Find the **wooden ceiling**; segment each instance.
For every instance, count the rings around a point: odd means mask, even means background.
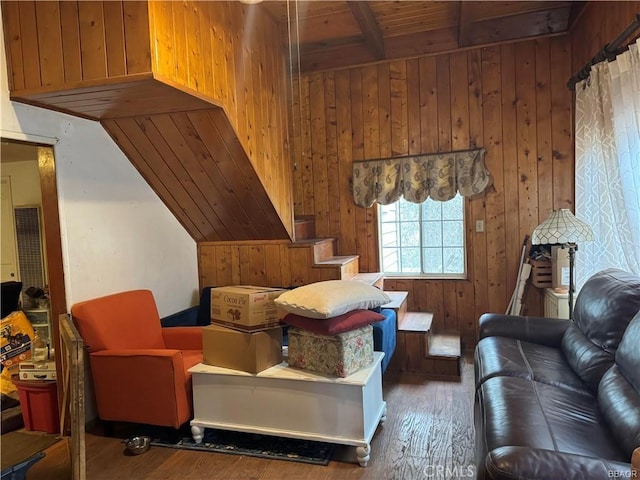
[[[282,27],[282,41],[296,57],[298,50],[296,40],[298,30],[301,71],[323,70],[376,61],[449,51],[462,48],[566,32],[586,2],[569,1],[369,1],[267,0],[260,4]]]

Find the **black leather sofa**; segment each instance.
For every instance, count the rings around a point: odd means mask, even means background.
[[[640,277],[616,269],[609,269],[592,276],[577,295],[574,311],[574,321],[548,318],[485,314],[480,319],[480,339],[475,352],[476,399],[475,412],[477,479],[633,479],[630,463],[633,451],[640,446]]]

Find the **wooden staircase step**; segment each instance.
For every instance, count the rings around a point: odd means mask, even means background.
[[[321,261],[317,261],[315,264],[316,267],[332,267],[338,265],[345,265],[359,259],[359,255],[350,255],[348,256],[333,256]]]
[[[319,263],[329,259],[334,258],[336,238],[314,238],[312,239],[306,239],[294,242],[288,246],[291,248],[309,248],[313,249],[313,260],[314,264],[319,264]]]
[[[334,243],[336,238],[313,238],[297,240],[291,243],[290,248],[306,248],[312,245],[328,243]]]
[[[333,256],[321,261],[315,263],[313,268],[340,270],[337,273],[337,278],[333,276],[334,272],[329,274],[330,270],[326,271],[330,276],[325,276],[324,279],[332,279],[351,280],[359,271],[359,255],[351,255],[347,256]]]
[[[460,336],[457,334],[448,334],[444,333],[438,334],[430,333],[429,339],[427,355],[434,357],[447,357],[459,359],[461,355],[461,349]]]
[[[406,315],[407,309],[407,304],[408,292],[402,291],[385,291],[386,294],[391,298],[391,302],[381,306],[381,308],[395,310],[396,313],[397,325],[401,323]]]
[[[434,314],[426,312],[406,312],[403,319],[398,323],[397,346],[390,365],[393,370],[405,373],[415,374],[444,379],[459,380],[461,376],[460,358],[461,352],[460,336],[454,333],[434,334],[431,329]]]
[[[294,228],[296,242],[297,241],[314,238],[316,234],[315,231],[315,217],[312,215],[308,215],[306,216],[299,216],[294,219]]]
[[[383,289],[383,284],[384,278],[383,273],[379,272],[373,272],[371,273],[358,273],[350,280],[358,281]]]
[[[401,322],[398,322],[398,330],[404,332],[429,333],[433,319],[433,314],[428,312],[406,312]]]

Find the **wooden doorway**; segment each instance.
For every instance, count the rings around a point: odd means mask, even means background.
[[[61,352],[59,322],[58,317],[67,312],[60,230],[58,200],[54,154],[54,146],[18,139],[6,138],[3,133],[0,146],[2,162],[19,157],[18,161],[28,159],[37,159],[38,177],[35,181],[39,183],[41,194],[41,207],[45,250],[44,255],[46,266],[50,300],[50,316],[52,336],[52,343],[57,352]],[[58,383],[58,394],[59,404],[62,404],[62,386]],[[57,367],[57,376],[62,379],[59,361]]]

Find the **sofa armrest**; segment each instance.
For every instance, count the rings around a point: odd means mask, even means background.
[[[553,347],[560,347],[564,333],[571,324],[571,320],[542,317],[520,316],[490,313],[482,315],[479,320],[479,339],[492,336],[502,336]]]
[[[507,446],[495,449],[488,454],[485,460],[486,479],[498,480],[529,479],[546,479],[557,478],[581,480],[598,480],[610,478],[631,478],[631,465],[626,463],[612,461],[600,458],[526,447]]]
[[[203,350],[202,331],[202,327],[173,327],[171,328],[163,328],[162,332],[166,347],[170,349],[187,350]]]

